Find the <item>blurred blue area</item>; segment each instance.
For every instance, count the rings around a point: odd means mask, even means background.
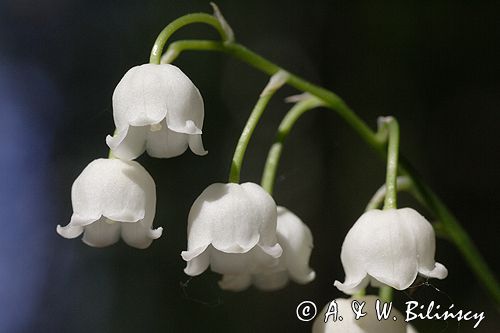
[[[48,241],[53,230],[47,223],[54,215],[54,198],[51,189],[51,171],[52,143],[58,123],[57,114],[61,112],[61,103],[59,93],[47,74],[35,64],[26,63],[22,64],[0,58],[0,211],[2,215],[2,230],[0,234],[0,310],[0,326],[3,332],[18,332],[33,319],[37,307],[41,301],[48,271],[48,254],[51,247]]]

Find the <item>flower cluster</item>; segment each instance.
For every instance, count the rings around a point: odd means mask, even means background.
[[[199,91],[186,75],[177,67],[168,64],[160,65],[146,64],[131,68],[124,76],[115,89],[113,96],[113,115],[116,128],[115,135],[106,137],[106,141],[114,158],[108,159],[98,159],[90,163],[76,179],[72,188],[73,215],[69,224],[65,227],[57,226],[57,233],[66,238],[75,238],[83,233],[83,241],[90,246],[101,247],[110,245],[118,241],[120,235],[128,245],[138,248],[145,248],[162,235],[162,228],[151,229],[155,215],[156,199],[155,182],[148,172],[138,163],[132,160],[138,157],[145,151],[152,157],[167,158],[177,156],[183,153],[189,146],[193,152],[199,155],[206,155],[201,138],[204,114],[203,101]]]
[[[83,234],[82,241],[92,247],[104,247],[115,243],[121,238],[132,247],[144,249],[162,235],[163,228],[153,228],[156,206],[156,188],[153,177],[135,160],[146,151],[152,157],[169,158],[181,155],[188,149],[200,156],[207,154],[201,139],[204,116],[204,106],[201,94],[188,77],[178,68],[169,64],[145,64],[129,69],[116,87],[112,98],[115,133],[106,137],[106,142],[110,149],[110,158],[93,160],[75,180],[71,190],[73,213],[68,226],[57,226],[57,232],[64,238],[75,238]],[[276,290],[282,288],[291,280],[304,285],[315,279],[315,273],[310,267],[309,262],[313,247],[313,235],[307,225],[291,211],[277,205],[270,193],[273,189],[264,180],[274,179],[275,170],[263,178],[263,187],[251,182],[239,184],[239,172],[248,141],[265,107],[274,93],[293,76],[280,69],[270,79],[248,121],[236,150],[229,179],[232,183],[216,183],[207,187],[194,202],[189,213],[187,230],[188,248],[180,254],[186,262],[185,273],[190,276],[200,275],[209,268],[222,276],[219,282],[220,289],[231,291],[242,291],[253,285],[260,290]],[[340,258],[346,274],[344,283],[335,280],[335,286],[342,292],[352,295],[359,293],[370,284],[376,287],[388,286],[400,290],[408,288],[419,274],[425,277],[442,279],[447,276],[447,269],[435,260],[435,235],[432,226],[422,215],[410,208],[396,209],[399,127],[394,117],[383,117],[380,122],[379,140],[387,136],[388,155],[385,202],[384,210],[369,209],[355,222],[343,241]],[[345,332],[358,333],[369,332],[410,333],[415,331],[402,320],[378,320],[372,315],[357,321],[350,310],[343,319],[325,323],[319,315],[313,327],[313,332]],[[279,156],[282,142],[293,124],[306,110],[323,104],[303,93],[280,125],[277,145],[270,150]],[[216,15],[228,37],[232,34],[217,9]],[[376,296],[367,296],[362,299],[372,308],[375,302]],[[351,299],[337,299],[341,307],[350,308]],[[278,161],[270,158],[270,165],[275,167]],[[396,310],[396,317],[402,316]]]
[[[188,223],[188,250],[181,253],[187,264],[185,271],[188,275],[195,276],[201,274],[210,266],[211,270],[224,275],[219,284],[222,289],[238,291],[248,288],[253,282],[258,289],[275,290],[285,286],[290,276],[293,280],[302,283],[310,282],[316,274],[307,266],[312,248],[312,236],[308,228],[292,213],[282,207],[277,207],[271,196],[261,187],[255,183],[233,184],[216,183],[209,186],[195,201],[189,214]]]

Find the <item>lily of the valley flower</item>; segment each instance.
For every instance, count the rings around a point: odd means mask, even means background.
[[[236,184],[232,183],[227,184],[215,183],[206,188],[193,204],[188,217],[188,249],[181,254],[187,265],[185,269],[186,274],[193,276],[199,275],[210,266],[212,271],[222,274],[229,274],[234,275],[258,272],[278,264],[278,259],[282,253],[282,248],[277,242],[276,232],[277,216],[277,210],[274,200],[263,188],[253,183]]]
[[[313,246],[313,239],[312,234],[308,227],[293,213],[283,207],[278,207],[277,234],[277,239],[283,250],[283,253],[279,260],[278,266],[257,274],[228,275],[224,275],[218,285],[223,289],[233,291],[240,291],[246,289],[253,283],[258,289],[271,291],[282,288],[287,284],[290,279],[300,284],[305,284],[312,281],[315,277],[315,273],[309,266],[309,260]]]
[[[154,157],[167,158],[177,156],[183,153],[189,146],[195,154],[203,155],[207,153],[204,149],[201,138],[204,113],[203,100],[198,90],[188,77],[177,67],[169,64],[146,64],[129,69],[115,89],[113,96],[113,113],[116,129],[114,136],[108,136],[105,140],[115,156],[127,160],[135,159],[147,150],[148,154]]]
[[[321,313],[315,319],[312,329],[312,333],[410,333],[415,332],[413,328],[405,322],[405,318],[400,312],[393,308],[391,310],[390,317],[386,319],[378,320],[376,313],[376,309],[375,305],[377,300],[377,296],[367,296],[363,297],[356,297],[348,299],[336,299],[337,318],[332,314],[325,318],[327,314],[331,303],[328,303]],[[360,304],[365,303],[361,310],[367,315],[356,319],[351,304],[355,300]],[[384,302],[380,302],[380,310],[383,309]],[[334,310],[333,306],[330,311]],[[393,317],[397,317],[395,321]],[[325,323],[325,319],[328,321]]]
[[[97,159],[90,163],[75,180],[72,187],[72,195],[73,214],[70,222],[66,227],[57,226],[57,233],[66,238],[75,238],[83,233],[83,241],[90,246],[101,247],[110,245],[118,241],[121,236],[126,243],[137,248],[146,248],[151,244],[152,240],[160,237],[162,233],[162,228],[151,229],[155,214],[156,200],[156,193],[154,181],[148,172],[138,163],[134,161],[124,161],[117,159]]]
[[[376,286],[384,284],[399,290],[407,289],[414,281],[418,273],[425,277],[444,279],[447,275],[447,269],[441,264],[434,261],[435,250],[435,233],[430,223],[416,211],[410,208],[401,209],[375,210],[368,211],[359,218],[348,233],[342,246],[341,259],[346,275],[345,283],[335,282],[335,286],[340,290],[348,294],[353,294],[367,286],[370,282]]]

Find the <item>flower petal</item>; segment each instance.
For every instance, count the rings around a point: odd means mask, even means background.
[[[189,148],[190,146],[191,151],[197,155],[202,156],[206,155],[209,152],[204,149],[204,147],[202,141],[201,134],[193,134],[188,136]]]
[[[220,288],[224,290],[232,291],[237,292],[242,291],[246,289],[250,286],[252,282],[252,278],[250,274],[246,274],[232,275],[225,274],[222,278],[218,283]]]
[[[183,251],[181,252],[181,256],[185,261],[189,261],[200,255],[202,253],[207,249],[209,245],[205,245],[188,251]]]
[[[277,242],[274,246],[270,246],[256,245],[262,250],[258,253],[261,253],[265,255],[267,255],[273,258],[280,258],[283,253],[283,250],[280,244],[278,243]]]
[[[187,76],[178,68],[172,65],[164,64],[161,68],[164,74],[162,74],[164,78],[163,82],[165,90],[164,93],[169,97],[166,101],[167,110],[166,117],[168,127],[172,130],[180,133],[191,134],[201,134],[201,129],[203,124],[204,112],[203,100],[199,91]],[[168,75],[168,80],[166,79]]]
[[[298,283],[304,284],[312,281],[315,277],[315,272],[309,266],[309,261],[313,245],[313,237],[311,232],[307,226],[294,214],[285,208],[278,206],[277,235],[279,243],[283,248],[283,256],[280,260],[285,262],[285,266],[293,280]]]
[[[224,252],[233,253],[243,253],[247,252],[256,245],[259,239],[259,233],[258,231],[260,220],[255,218],[256,214],[255,210],[240,186],[237,184],[224,184],[219,183],[211,185],[204,190],[194,203],[190,211],[188,219],[188,250],[211,244],[217,249]]]
[[[74,214],[83,218],[93,219],[97,216],[104,216],[115,221],[133,222],[143,219],[147,209],[154,209],[156,198],[154,181],[146,170],[139,164],[133,161],[129,162],[116,159],[97,159],[90,163],[77,178],[72,186],[72,201]]]
[[[155,215],[156,197],[156,190],[154,181],[147,171],[138,163],[133,161],[125,161],[117,159],[97,159],[90,163],[77,178],[73,184],[72,193],[73,214],[70,223],[65,227],[57,226],[57,232],[65,238],[75,238],[84,231],[83,241],[89,245],[98,247],[110,245],[118,240],[120,233],[120,223],[134,224],[134,226],[127,226],[123,232],[126,241],[134,246],[142,248],[147,247],[152,239],[158,238],[161,234],[161,228],[154,230],[150,230]],[[109,224],[110,220],[115,222]]]
[[[409,208],[403,208],[398,210],[398,214],[400,215],[402,221],[408,224],[412,231],[415,238],[417,254],[416,255],[418,262],[418,272],[426,277],[444,279],[448,273],[447,269],[441,264],[435,262],[435,234],[431,224],[421,215],[413,209]]]
[[[59,225],[58,224],[56,230],[58,234],[65,238],[70,239],[75,238],[79,236],[83,233],[84,229],[82,226],[74,226],[70,224],[64,227],[63,227]]]
[[[417,273],[416,244],[412,233],[407,224],[400,221],[397,209],[389,210],[371,210],[363,214],[356,222],[348,233],[342,246],[341,258],[346,274],[346,285],[336,284],[339,288],[348,288],[351,292],[358,288],[353,286],[355,282],[365,282],[364,271],[379,281],[399,290],[406,289],[415,280]],[[341,289],[346,293],[346,289]]]
[[[370,281],[370,276],[366,275],[366,274],[362,276],[358,276],[348,275],[347,272],[344,284],[337,280],[333,283],[335,287],[346,294],[353,295],[357,293],[361,290],[367,287]],[[344,268],[345,270],[345,265]]]
[[[120,234],[120,223],[108,219],[104,217],[86,226],[82,240],[87,245],[95,247],[103,247],[111,245],[115,243],[119,240]]]
[[[147,151],[150,156],[158,158],[168,158],[178,156],[185,152],[188,146],[188,135],[186,134],[175,132],[169,129],[166,125],[166,121],[164,119],[161,123],[161,129],[157,131],[148,131],[147,135],[148,135],[146,146]]]
[[[162,234],[163,228],[152,229],[151,230],[149,226],[145,226],[142,221],[138,221],[140,222],[122,223],[121,231],[121,235],[124,241],[129,245],[136,248],[143,249],[149,247],[153,240],[159,238]]]
[[[137,158],[144,152],[146,148],[147,126],[127,126],[122,129],[118,130],[113,137],[108,135],[106,138],[106,142],[112,151],[115,156],[123,160],[132,160]]]
[[[253,214],[250,215],[254,221],[258,219],[260,236],[259,244],[266,246],[274,246],[277,242],[276,230],[277,228],[277,208],[274,200],[262,187],[254,183],[248,182],[241,184],[241,187],[244,191],[244,195],[251,199],[251,205],[249,208],[253,210]],[[256,214],[260,214],[257,217]]]
[[[267,254],[258,246],[245,253],[228,253],[218,250],[211,246],[210,257],[210,266],[212,271],[222,274],[236,275],[243,274],[259,273],[276,267],[279,263],[277,259]]]
[[[359,235],[359,241],[365,245],[360,247],[369,253],[366,258],[365,266],[368,274],[374,277],[379,281],[399,290],[407,289],[413,282],[417,275],[416,243],[411,230],[405,222],[404,224],[399,215],[399,210],[393,209],[381,211],[377,210],[367,212],[363,216],[368,214],[359,227],[367,228],[364,235]]]
[[[205,248],[206,250],[188,260],[187,263],[186,267],[184,270],[185,274],[189,275],[190,276],[196,276],[202,273],[209,267],[210,263],[210,254],[209,256],[210,249]],[[185,256],[185,252],[183,252],[182,255],[184,260],[186,260]]]
[[[166,117],[167,109],[167,99],[176,99],[175,94],[171,95],[168,68],[163,65],[145,64],[130,69],[123,77],[115,89],[113,95],[113,114],[115,122],[117,128],[123,128],[129,125],[142,126],[156,124]]]

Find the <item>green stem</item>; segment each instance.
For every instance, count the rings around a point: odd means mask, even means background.
[[[359,299],[363,298],[366,294],[366,289],[363,288],[353,295],[354,300],[355,299]]]
[[[414,198],[428,210],[431,210],[425,205],[427,204],[415,187],[411,179],[406,176],[399,176],[397,179],[397,188],[398,192],[402,191],[406,191],[410,193]],[[382,205],[385,199],[386,193],[386,185],[384,184],[377,190],[370,200],[365,209],[365,211],[377,209]],[[438,221],[434,221],[432,225],[437,236],[444,239],[451,240],[449,236],[444,229],[443,224]]]
[[[417,193],[422,197],[435,216],[441,223],[450,236],[452,241],[462,254],[469,266],[488,291],[496,306],[500,307],[500,287],[494,275],[462,226],[435,193],[425,184],[420,179],[409,163],[401,155],[400,162],[400,174],[408,176],[415,185]],[[384,143],[366,124],[363,120],[358,117],[336,94],[300,78],[295,75],[290,74],[287,80],[288,84],[302,91],[310,93],[323,101],[326,106],[337,112],[340,117],[346,121],[359,136],[381,156],[385,156]],[[175,48],[178,54],[186,50],[209,51],[220,51],[228,54],[271,76],[282,69],[281,68],[259,55],[236,43],[225,43],[209,41],[199,41],[189,45],[181,40],[170,45],[169,49]]]
[[[211,15],[203,13],[195,13],[182,16],[168,24],[160,33],[157,38],[153,46],[150,56],[150,63],[155,64],[160,64],[160,61],[164,46],[173,33],[179,29],[187,25],[195,23],[200,23],[207,24],[213,27],[217,30],[221,37],[223,41],[228,40],[229,36],[227,36],[226,32],[220,23],[218,19]]]
[[[380,187],[372,197],[366,207],[365,211],[376,209],[381,206],[385,199],[387,191],[386,185],[385,184]],[[410,179],[407,177],[400,176],[402,177],[397,177],[397,191],[412,191],[413,185]]]
[[[275,93],[284,83],[288,75],[285,71],[281,71],[272,76],[268,84],[261,94],[248,119],[237,144],[233,157],[228,182],[239,183],[241,168],[246,149],[253,133],[263,113],[269,102]]]
[[[399,126],[397,120],[392,117],[381,117],[379,121],[381,129],[388,132],[387,166],[386,175],[386,194],[384,204],[384,210],[397,208],[397,175],[398,171],[399,141]]]
[[[294,125],[299,118],[306,112],[323,104],[318,98],[309,97],[297,103],[290,109],[281,122],[278,129],[274,143],[269,151],[264,168],[261,184],[264,189],[270,194],[272,194],[275,182],[277,170],[284,143]]]
[[[379,291],[379,297],[381,300],[382,301],[387,302],[391,302],[392,301],[393,293],[393,288],[389,286],[382,286]]]

